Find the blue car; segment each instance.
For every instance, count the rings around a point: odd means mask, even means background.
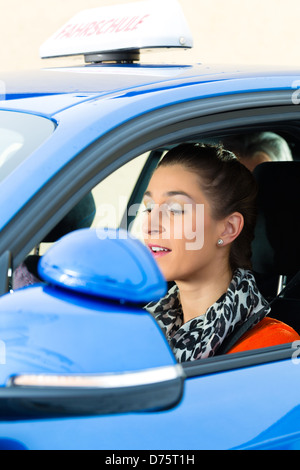
[[[298,213],[300,178],[300,70],[279,70],[263,68],[142,64],[142,48],[173,47],[188,48],[192,45],[184,21],[173,34],[163,25],[166,37],[159,37],[159,27],[147,27],[153,15],[163,13],[156,1],[127,6],[127,11],[109,9],[86,12],[66,25],[41,49],[43,58],[81,54],[86,58],[83,65],[50,68],[0,76],[0,387],[0,450],[95,449],[109,451],[106,463],[154,464],[197,463],[199,449],[300,449],[300,342],[296,341],[228,354],[226,350],[214,357],[197,361],[178,363],[156,320],[144,309],[145,303],[162,298],[168,287],[148,249],[139,240],[139,210],[152,172],[166,151],[181,142],[221,142],[246,133],[272,132],[283,137],[291,150],[293,161],[264,163],[254,171],[259,187],[259,213],[253,249],[253,268],[261,291],[272,303],[271,317],[282,321],[300,333],[299,304],[300,227]],[[121,450],[149,450],[128,461]],[[147,26],[144,43],[140,38],[139,29]],[[105,46],[97,45],[103,35]]]

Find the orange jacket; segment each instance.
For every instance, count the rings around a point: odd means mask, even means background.
[[[300,340],[300,337],[294,329],[282,322],[268,317],[266,317],[253,328],[244,334],[238,342],[229,350],[228,354],[249,350],[262,348],[281,344],[290,343],[296,340]]]

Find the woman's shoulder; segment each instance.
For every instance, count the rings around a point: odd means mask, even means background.
[[[254,327],[250,331],[246,332],[236,344],[228,353],[232,353],[278,345],[292,342],[296,340],[300,340],[300,337],[296,331],[291,327],[283,322],[269,317],[265,317]]]

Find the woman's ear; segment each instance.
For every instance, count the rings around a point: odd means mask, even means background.
[[[243,215],[238,212],[236,212],[224,219],[223,224],[223,231],[220,235],[220,237],[223,241],[222,245],[224,246],[231,243],[238,237],[242,230],[244,225],[244,219]]]

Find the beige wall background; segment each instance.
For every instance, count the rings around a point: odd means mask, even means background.
[[[179,0],[194,37],[194,47],[192,51],[171,53],[155,56],[155,60],[186,63],[198,62],[205,63],[227,63],[277,65],[282,66],[300,66],[299,34],[300,0]],[[11,70],[23,70],[29,68],[39,68],[45,65],[62,65],[62,60],[42,61],[39,57],[39,46],[69,19],[83,9],[123,3],[127,3],[127,0],[0,0],[0,71]]]

